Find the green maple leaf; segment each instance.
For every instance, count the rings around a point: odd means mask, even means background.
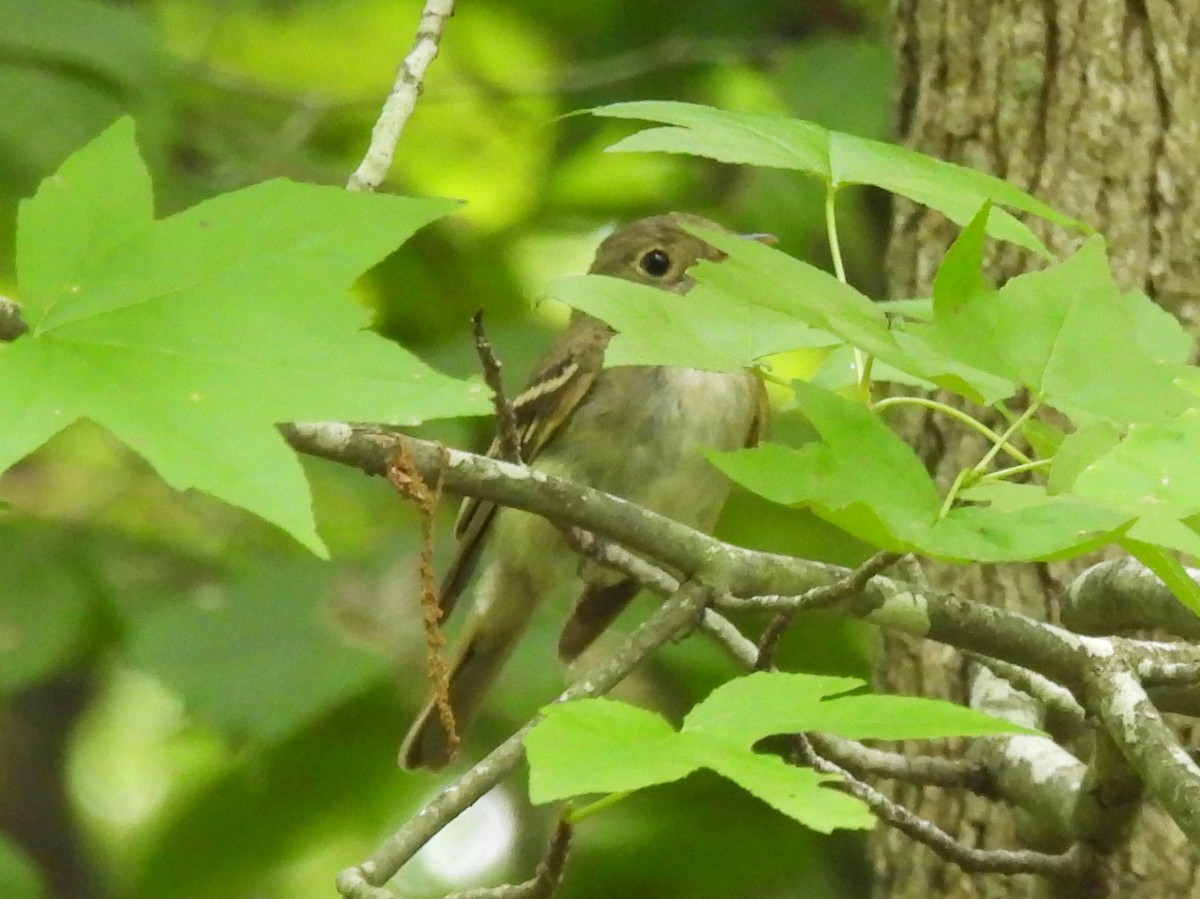
[[[199,489],[272,521],[319,554],[325,551],[315,529],[308,489],[300,464],[274,428],[277,422],[334,418],[399,424],[486,411],[486,398],[477,386],[439,374],[398,346],[365,330],[367,312],[346,295],[354,280],[424,225],[454,208],[453,201],[356,194],[330,187],[271,181],[215,198],[164,220],[154,220],[150,179],[135,146],[133,123],[126,118],[67,160],[20,209],[17,246],[18,286],[29,333],[0,349],[0,471],[6,468],[82,417],[104,426],[146,459],[176,489]]]

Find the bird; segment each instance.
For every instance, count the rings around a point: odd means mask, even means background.
[[[764,437],[769,409],[762,381],[753,371],[715,372],[669,366],[604,366],[605,351],[615,331],[600,319],[575,309],[563,334],[535,366],[527,385],[512,403],[521,461],[539,471],[599,489],[706,532],[713,529],[730,487],[727,478],[703,456],[703,449],[729,451],[755,445]],[[442,614],[447,616],[465,589],[486,545],[491,545],[474,594],[474,603],[448,663],[448,699],[458,735],[464,732],[543,599],[573,586],[579,596],[562,630],[557,653],[570,663],[608,627],[635,596],[639,585],[619,573],[580,563],[555,525],[530,513],[467,497],[456,522],[458,549],[438,591]],[[689,269],[700,260],[720,261],[725,255],[685,227],[727,231],[707,218],[684,213],[670,213],[640,219],[615,230],[601,242],[588,272],[650,285],[684,297],[694,283]],[[457,752],[434,697],[429,698],[403,741],[399,764],[408,769],[445,767]],[[770,235],[745,235],[771,243]],[[499,437],[488,453],[499,454]]]

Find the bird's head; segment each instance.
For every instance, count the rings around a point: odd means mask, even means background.
[[[699,216],[682,213],[670,213],[637,220],[614,231],[599,246],[589,273],[611,276],[646,284],[679,293],[685,292],[693,282],[687,271],[698,261],[704,259],[720,261],[725,254],[684,229],[684,225],[723,232],[727,230],[715,222]]]

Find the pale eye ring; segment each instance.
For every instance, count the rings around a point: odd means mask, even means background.
[[[666,274],[671,269],[671,258],[662,248],[655,248],[645,253],[639,260],[639,265],[644,272],[652,277],[659,278]]]

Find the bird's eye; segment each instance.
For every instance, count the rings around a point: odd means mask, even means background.
[[[653,277],[660,277],[666,274],[671,268],[671,260],[668,254],[662,249],[656,248],[645,253],[639,260],[639,264],[643,271]]]

